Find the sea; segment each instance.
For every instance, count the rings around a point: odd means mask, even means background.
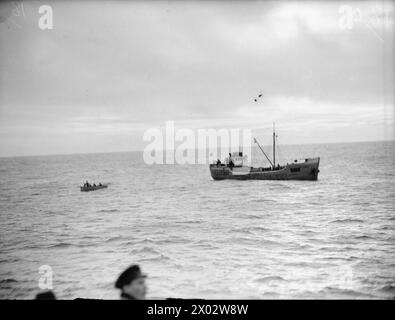
[[[148,298],[289,299],[394,299],[395,294],[395,141],[281,146],[277,156],[281,163],[309,157],[321,157],[318,181],[214,181],[210,175],[208,165],[149,165],[144,163],[142,152],[62,155],[0,158],[0,299],[32,299],[45,288],[52,288],[58,299],[90,298],[95,299],[119,299],[119,293],[114,287],[115,278],[129,265],[138,264],[147,275]],[[92,192],[80,192],[80,186],[86,181],[108,183],[109,188]],[[252,153],[253,165],[265,164],[263,155],[255,148]]]

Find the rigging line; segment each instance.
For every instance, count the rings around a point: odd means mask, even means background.
[[[272,167],[273,165],[273,164],[267,155],[262,148],[258,142],[256,138],[254,138],[254,141],[258,146],[264,155],[271,165]]]

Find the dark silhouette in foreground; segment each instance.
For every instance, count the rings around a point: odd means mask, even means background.
[[[56,296],[55,295],[52,291],[45,291],[47,292],[42,292],[37,294],[35,298],[35,300],[56,300]]]
[[[138,265],[132,265],[123,272],[122,272],[115,283],[115,287],[121,290],[120,298],[128,300],[144,300],[146,296],[147,288],[145,281],[146,275],[142,273]]]

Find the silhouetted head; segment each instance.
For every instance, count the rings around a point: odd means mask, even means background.
[[[56,300],[56,296],[55,295],[52,291],[45,291],[47,292],[38,293],[35,298],[37,300]]]
[[[132,265],[123,272],[121,274],[118,278],[115,284],[115,287],[121,290],[121,297],[131,299],[143,300],[146,296],[147,288],[145,281],[146,275],[142,273],[138,265]]]

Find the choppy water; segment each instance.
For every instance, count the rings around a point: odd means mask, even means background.
[[[194,165],[180,166],[164,165],[150,166],[143,164],[141,153],[127,153],[11,158],[0,158],[0,298],[32,298],[38,292],[39,266],[46,265],[52,266],[54,291],[59,298],[118,298],[113,283],[120,271],[132,263],[139,263],[148,275],[149,297],[214,298],[395,298],[395,156],[395,142],[336,144],[281,147],[282,159],[321,156],[319,180],[315,182],[277,181],[212,181],[207,166]],[[108,189],[87,193],[80,192],[79,185],[86,179],[112,183]]]

